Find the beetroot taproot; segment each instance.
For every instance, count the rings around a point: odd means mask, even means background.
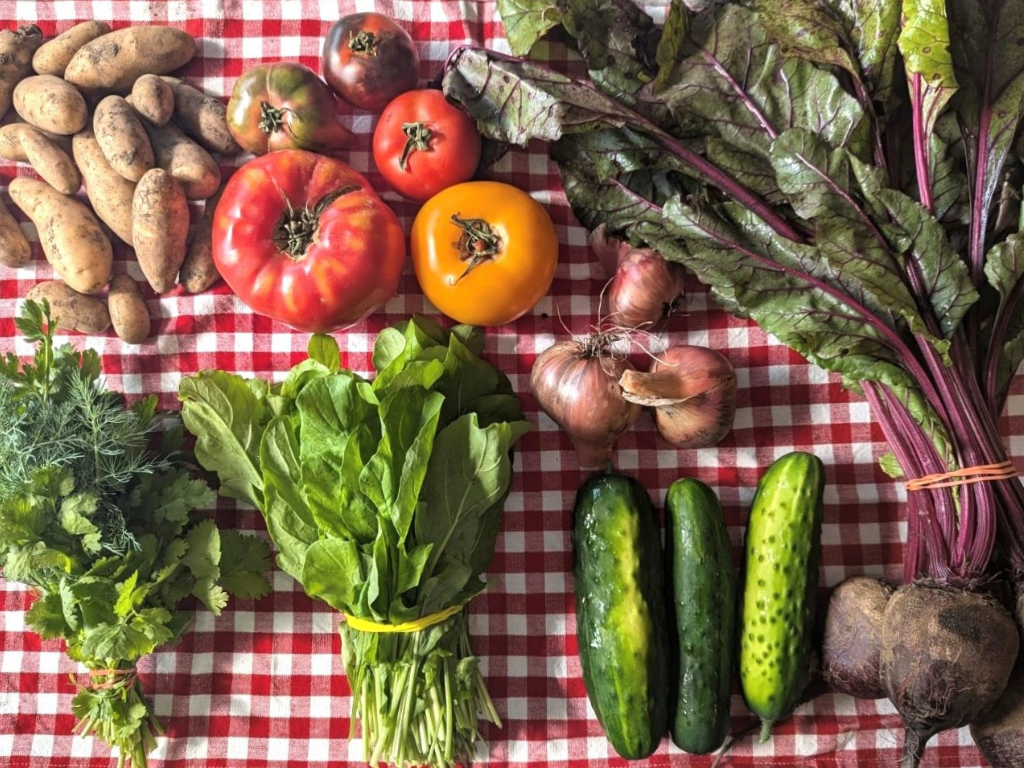
[[[865,699],[883,698],[886,694],[880,678],[880,658],[882,643],[882,626],[885,609],[894,590],[891,584],[876,578],[857,576],[848,579],[837,585],[829,599],[822,646],[822,672],[825,682],[832,690]]]
[[[1018,652],[1018,630],[1010,613],[995,600],[981,593],[919,581],[900,587],[888,601],[882,622],[881,679],[889,698],[902,717],[906,731],[901,768],[917,768],[928,739],[940,731],[964,726],[984,715],[994,706],[1006,688]]]

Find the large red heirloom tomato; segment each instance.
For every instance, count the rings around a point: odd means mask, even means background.
[[[301,150],[282,150],[259,157],[243,165],[230,179],[215,210],[213,222],[213,260],[228,285],[252,309],[304,332],[329,332],[349,327],[371,314],[395,294],[405,260],[405,237],[395,213],[378,197],[365,178],[342,161]]]

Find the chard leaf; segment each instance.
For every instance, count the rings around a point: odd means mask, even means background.
[[[354,609],[357,603],[357,587],[367,581],[367,575],[363,568],[355,541],[335,538],[325,538],[317,541],[310,547],[305,557],[299,581],[309,596],[321,599],[337,610],[349,613],[360,613]]]
[[[669,6],[662,32],[656,51],[655,58],[658,69],[653,85],[654,94],[659,94],[670,82],[677,61],[681,59],[690,33],[690,11],[681,0],[670,0]]]
[[[950,437],[943,422],[923,394],[920,388],[916,385],[907,387],[901,386],[892,386],[891,390],[895,397],[901,401],[907,408],[912,418],[919,424],[935,446],[938,455],[949,468],[955,468],[956,454]]]
[[[240,376],[214,370],[201,372],[181,380],[178,393],[182,404],[182,417],[186,427],[196,438],[195,454],[202,467],[216,473],[220,481],[220,494],[262,507],[263,485],[259,462],[259,447],[267,415],[257,389]]]
[[[755,0],[753,7],[759,13],[758,20],[770,39],[778,43],[785,55],[797,57],[820,64],[838,67],[845,70],[858,80],[861,76],[860,68],[851,55],[852,46],[841,18],[836,15],[829,6],[817,0]]]
[[[566,30],[576,41],[576,45],[586,64],[592,81],[606,94],[620,100],[632,108],[636,108],[636,92],[656,75],[656,54],[661,32],[650,17],[631,0],[562,0],[568,7],[561,21]]]
[[[1004,341],[999,350],[995,384],[998,410],[1002,411],[1010,384],[1021,363],[1024,359],[1024,301],[1018,301],[1009,311],[1007,329],[1003,337]]]
[[[933,133],[936,122],[958,86],[950,50],[950,30],[946,15],[946,0],[903,0],[902,29],[898,39],[899,48],[903,56],[911,90],[910,99],[919,106],[921,117],[920,134],[914,138],[927,146],[927,138]]]
[[[788,204],[788,200],[779,188],[775,172],[770,161],[762,156],[743,151],[720,139],[710,138],[706,144],[706,152],[708,159],[761,196],[772,205],[781,206]]]
[[[994,199],[1002,179],[1003,171],[1024,111],[1024,47],[1019,42],[1024,36],[1024,0],[948,0],[946,4],[951,33],[953,61],[957,79],[963,86],[954,102],[965,137],[968,167],[972,176],[970,261],[972,276],[977,284],[982,278],[985,246]]]
[[[930,179],[932,188],[933,212],[936,218],[948,225],[955,223],[966,224],[969,219],[968,183],[963,171],[964,165],[963,157],[956,152],[954,148],[960,141],[956,114],[949,110],[940,118],[935,127],[935,132],[929,137]]]
[[[556,2],[549,0],[497,0],[497,9],[501,19],[511,51],[518,56],[524,56],[529,53],[535,43],[553,28],[561,23],[561,13]]]
[[[990,249],[985,259],[985,275],[989,283],[997,292],[1002,302],[1006,302],[1024,275],[1024,234],[1018,232],[1008,236],[1005,241],[997,244]]]
[[[664,209],[664,229],[647,226],[638,228],[645,240],[669,259],[685,263],[701,281],[713,287],[745,315],[816,365],[842,374],[848,380],[870,379],[882,383],[912,385],[913,380],[903,367],[904,358],[900,346],[901,340],[885,320],[858,310],[841,290],[831,287],[825,279],[807,274],[800,266],[780,263],[761,249],[773,242],[772,231],[762,224],[757,244],[751,242],[750,235],[757,230],[752,214],[736,206],[729,207],[730,216],[738,220],[747,219],[744,236],[722,217],[690,207],[678,199],[670,201]],[[797,253],[806,257],[810,252],[802,248]]]
[[[872,101],[882,105],[886,114],[890,111],[895,100],[894,92],[899,54],[897,47],[897,39],[900,32],[900,13],[901,3],[890,0],[825,0],[842,21],[853,44],[861,75]]]
[[[989,355],[998,358],[988,365],[995,366],[995,372],[988,374],[996,379],[991,383],[1000,413],[1011,380],[1024,358],[1024,303],[1021,298],[1024,287],[1024,233],[1010,234],[1004,241],[990,248],[985,261],[985,277],[998,294],[999,304],[991,343],[996,348],[990,350]]]
[[[777,46],[768,38],[753,12],[736,5],[726,5],[706,38],[690,40],[698,51],[678,64],[672,85],[661,94],[667,105],[677,117],[698,120],[706,133],[726,141],[742,151],[766,157],[776,136],[793,127],[804,128],[819,135],[833,147],[846,147],[860,156],[868,150],[868,122],[861,106],[854,97],[844,91],[832,74],[805,60],[785,57]]]

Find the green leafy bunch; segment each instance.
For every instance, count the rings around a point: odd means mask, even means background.
[[[149,396],[127,409],[121,396],[103,387],[99,358],[94,351],[78,352],[69,345],[55,347],[48,303],[27,302],[17,325],[26,338],[37,346],[33,360],[23,364],[11,353],[0,365],[0,567],[6,579],[30,585],[37,596],[27,615],[28,625],[44,639],[64,639],[69,657],[87,667],[89,682],[81,685],[72,705],[82,734],[94,733],[119,750],[119,762],[143,766],[161,730],[135,672],[137,660],[181,638],[190,624],[191,612],[179,607],[185,597],[195,597],[217,615],[226,606],[229,594],[258,598],[270,589],[262,574],[269,565],[269,551],[263,541],[234,531],[219,531],[213,520],[194,514],[213,505],[216,495],[205,481],[193,477],[180,450],[181,428],[164,430],[161,448],[151,449],[157,418],[155,397]]]
[[[479,356],[483,345],[480,330],[464,326],[447,329],[418,316],[381,332],[373,349],[373,381],[340,367],[340,351],[332,336],[312,336],[308,356],[276,384],[217,371],[204,371],[183,380],[179,389],[185,425],[196,437],[196,455],[202,466],[217,473],[223,493],[259,507],[278,551],[277,561],[308,593],[351,617],[388,625],[403,624],[465,603],[486,586],[480,577],[492,559],[503,506],[512,482],[512,445],[529,427],[507,378]],[[421,631],[382,634],[342,625],[345,668],[355,695],[353,724],[361,716],[368,759],[401,765],[449,765],[468,756],[477,737],[477,708],[498,723],[472,654],[462,611]]]

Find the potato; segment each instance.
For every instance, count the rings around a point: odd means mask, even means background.
[[[175,96],[170,86],[160,76],[148,74],[140,77],[134,83],[131,93],[126,100],[144,119],[157,126],[163,126],[170,121],[175,108]]]
[[[80,173],[73,160],[64,149],[37,129],[28,126],[21,133],[21,146],[27,160],[42,179],[63,194],[71,195],[78,191],[82,182]]]
[[[223,185],[215,195],[206,201],[203,213],[191,237],[186,255],[178,277],[179,282],[189,294],[201,293],[217,282],[221,277],[212,256],[212,229],[213,215],[224,189]]]
[[[147,280],[156,293],[163,294],[173,288],[186,253],[189,224],[189,210],[187,198],[181,186],[170,173],[160,167],[146,173],[137,185],[133,201],[133,243],[138,261]]]
[[[174,107],[173,118],[176,124],[206,149],[212,152],[232,153],[237,152],[239,148],[228,128],[226,117],[226,106],[222,101],[199,90],[176,78],[165,76],[161,79],[171,88],[174,96]]]
[[[31,246],[19,223],[5,205],[0,200],[0,264],[14,268],[19,268],[28,265],[32,258]]]
[[[192,59],[196,51],[196,41],[184,31],[164,26],[139,26],[120,29],[101,36],[81,47],[69,62],[64,74],[65,79],[85,91],[106,91],[123,94],[129,93],[137,77],[146,74],[166,74],[182,66]]]
[[[155,156],[157,166],[169,172],[182,186],[189,200],[207,199],[214,194],[220,185],[221,177],[219,166],[209,153],[198,144],[191,140],[173,123],[162,126],[145,125]]]
[[[71,84],[54,75],[35,75],[24,79],[14,88],[13,101],[15,109],[22,119],[38,128],[62,135],[73,134],[85,127],[88,121],[88,107],[82,93]]]
[[[133,182],[138,182],[146,172],[155,166],[154,153],[147,134],[141,121],[132,107],[121,96],[111,95],[103,99],[96,107],[93,118],[93,130],[102,152],[113,170]]]
[[[74,197],[61,194],[44,182],[26,177],[17,177],[10,182],[9,191],[12,201],[35,223],[44,254],[55,270],[71,288],[80,293],[92,294],[100,292],[110,280],[113,257],[112,245],[95,216],[88,206]]]
[[[151,334],[151,319],[147,305],[140,289],[134,279],[126,274],[117,274],[112,279],[108,296],[108,304],[110,319],[115,332],[121,340],[129,344],[142,344]]]
[[[22,134],[27,131],[37,132],[49,139],[65,152],[70,152],[70,137],[42,130],[24,122],[15,122],[0,127],[0,158],[18,162],[29,162],[23,146]]]
[[[0,119],[4,118],[11,107],[14,88],[23,79],[31,75],[33,54],[43,43],[44,37],[39,27],[35,25],[19,27],[16,31],[10,30],[0,31]]]
[[[56,280],[48,280],[35,285],[28,291],[27,298],[34,301],[47,300],[51,308],[51,316],[57,328],[89,334],[97,334],[105,332],[111,326],[111,317],[107,307],[102,300],[97,297],[76,292],[66,284]]]
[[[44,43],[36,50],[32,60],[32,66],[36,73],[63,77],[66,67],[76,52],[85,44],[111,31],[111,27],[104,21],[91,20],[75,25],[54,38]]]
[[[85,181],[86,193],[97,216],[125,243],[132,245],[132,205],[136,184],[117,173],[112,169],[103,154],[92,130],[86,129],[72,137],[72,153]]]

